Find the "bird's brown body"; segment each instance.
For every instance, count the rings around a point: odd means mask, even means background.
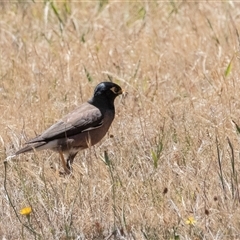
[[[62,160],[65,172],[70,173],[73,160],[78,151],[85,149],[98,143],[106,134],[114,118],[115,113],[114,104],[114,99],[123,92],[118,85],[108,82],[103,82],[96,86],[93,98],[65,116],[37,137],[27,142],[27,145],[15,153],[16,155],[30,151],[34,149],[39,150],[50,149],[59,152]],[[67,164],[64,159],[63,154],[67,155]]]

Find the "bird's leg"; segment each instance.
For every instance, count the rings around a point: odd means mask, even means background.
[[[68,166],[65,161],[63,153],[60,149],[59,152],[62,163],[65,173],[70,174],[71,173],[71,169],[68,168]]]
[[[77,154],[77,152],[75,153],[70,153],[67,159],[66,167],[69,169],[67,170],[71,172],[72,170],[72,164],[74,159]]]

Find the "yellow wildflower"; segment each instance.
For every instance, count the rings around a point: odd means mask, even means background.
[[[195,217],[190,217],[184,222],[188,225],[193,225],[194,226],[196,222],[197,221],[193,218]]]
[[[20,211],[20,214],[23,215],[29,216],[31,214],[32,210],[32,208],[30,207],[24,207],[26,208],[22,208]]]

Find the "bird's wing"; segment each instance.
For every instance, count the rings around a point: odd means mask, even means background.
[[[79,133],[97,128],[101,126],[103,122],[103,116],[100,110],[94,106],[88,103],[84,103],[78,108],[68,114],[61,120],[57,122],[37,137],[27,142],[28,143],[33,143],[43,141],[50,141],[56,139],[68,137],[75,135]]]

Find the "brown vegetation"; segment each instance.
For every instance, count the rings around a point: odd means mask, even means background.
[[[56,1],[30,2],[20,1],[13,3],[1,2],[0,7],[0,105],[1,119],[0,128],[1,188],[0,237],[7,239],[194,239],[239,239],[240,232],[239,187],[239,138],[237,129],[233,122],[240,126],[240,68],[239,63],[240,31],[239,4],[233,1],[215,2],[134,2],[130,3],[100,0],[93,2]],[[94,86],[110,77],[128,93],[116,100],[116,117],[108,135],[96,146],[78,154],[73,165],[74,173],[72,177],[60,177],[57,173],[61,167],[58,154],[48,151],[25,154],[17,157],[4,164],[4,159],[22,146],[26,140],[40,133],[68,112],[91,97]],[[25,216],[18,212],[29,205],[33,211]]]

